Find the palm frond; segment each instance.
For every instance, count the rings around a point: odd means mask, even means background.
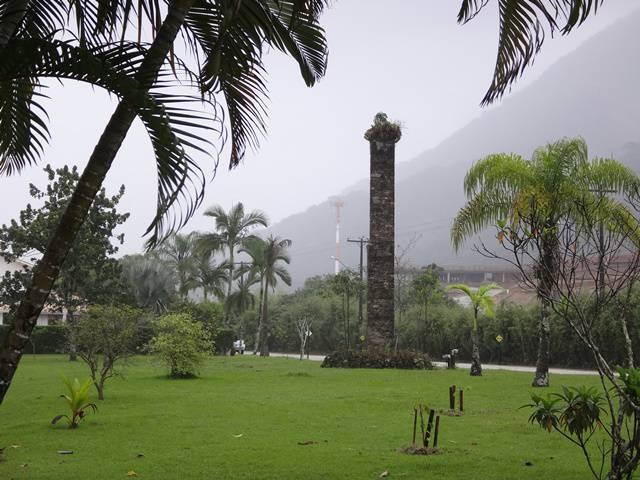
[[[500,25],[497,56],[492,82],[482,101],[482,105],[490,104],[501,97],[510,86],[522,75],[526,68],[532,64],[535,56],[540,50],[544,42],[547,30],[551,35],[559,29],[565,35],[582,24],[591,14],[595,14],[604,0],[498,0],[499,18]],[[488,4],[488,0],[463,0],[458,15],[458,22],[465,23],[471,20]]]
[[[145,234],[150,234],[148,246],[154,246],[169,233],[185,223],[199,205],[202,199],[205,180],[202,172],[190,152],[210,156],[212,144],[195,132],[199,131],[217,131],[216,117],[182,106],[193,102],[200,104],[201,98],[165,93],[165,89],[172,85],[166,74],[148,94],[144,91],[134,77],[145,54],[145,49],[135,44],[125,43],[88,48],[78,47],[67,42],[30,39],[12,39],[0,53],[0,82],[18,79],[36,79],[44,77],[78,80],[102,87],[124,100],[131,106],[146,128],[154,150],[158,175],[158,190],[157,213]]]
[[[513,203],[513,198],[494,195],[490,192],[481,191],[469,200],[459,211],[454,219],[450,233],[453,246],[456,251],[460,249],[467,238],[480,232],[488,226],[497,224],[500,220],[504,220],[508,219],[512,211]]]
[[[49,131],[47,125],[47,115],[39,100],[46,97],[36,90],[37,84],[30,79],[18,78],[0,81],[0,175],[10,175],[20,172],[25,166],[37,163],[44,150],[44,145],[49,141]]]
[[[459,283],[460,284],[453,284],[449,285],[444,289],[447,291],[458,291],[463,293],[469,297],[471,300],[473,297],[474,293],[473,291],[468,285]]]

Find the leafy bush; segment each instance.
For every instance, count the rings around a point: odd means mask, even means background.
[[[433,369],[432,362],[428,355],[410,350],[403,350],[395,352],[390,352],[371,349],[373,350],[353,351],[336,351],[325,357],[321,366],[327,368],[386,368],[409,369],[416,369],[420,370]]]
[[[77,354],[89,367],[91,377],[98,393],[98,399],[104,400],[104,387],[106,380],[116,374],[116,364],[134,354],[145,335],[145,328],[148,322],[144,311],[124,306],[92,306],[82,315],[76,318],[73,324],[68,325],[70,340],[75,347]]]
[[[66,401],[69,407],[71,416],[64,414],[58,415],[52,419],[51,424],[54,425],[63,418],[67,419],[69,428],[76,428],[81,420],[85,417],[88,410],[91,409],[95,413],[98,407],[90,401],[90,397],[89,390],[92,384],[92,379],[87,379],[82,385],[76,377],[73,383],[63,376],[63,381],[68,389],[69,395],[61,395]]]
[[[169,368],[171,378],[186,378],[195,376],[206,355],[211,353],[213,345],[210,335],[203,325],[197,322],[188,314],[168,314],[159,318],[156,326],[157,332],[149,345],[149,350],[160,358]]]

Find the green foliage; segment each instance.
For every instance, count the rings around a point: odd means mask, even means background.
[[[60,395],[66,401],[70,411],[70,416],[65,414],[58,415],[52,419],[51,424],[54,425],[63,418],[67,419],[69,428],[77,428],[81,420],[83,420],[90,408],[95,413],[97,410],[97,406],[91,402],[89,391],[91,387],[92,383],[91,379],[87,379],[84,383],[80,384],[79,380],[76,377],[73,382],[63,376],[63,381],[68,391],[68,395]]]
[[[35,326],[33,331],[27,348],[25,353],[40,354],[63,353],[67,351],[67,330],[66,326],[58,325],[52,325],[50,326]],[[9,325],[0,325],[0,345],[4,340],[5,335],[9,333]],[[8,317],[5,314],[5,319]]]
[[[404,369],[429,370],[433,368],[430,357],[426,354],[407,350],[391,351],[385,351],[374,349],[367,349],[362,351],[344,350],[334,352],[326,356],[321,365],[324,368],[366,368],[383,369],[387,368]]]
[[[158,318],[156,326],[156,334],[149,345],[150,351],[158,356],[163,363],[169,368],[169,375],[173,378],[186,378],[195,376],[205,357],[214,348],[209,333],[204,326],[197,322],[188,314],[168,314]]]
[[[187,300],[183,300],[172,303],[169,309],[169,313],[178,314],[185,314],[190,316],[192,320],[198,323],[204,327],[209,337],[213,341],[214,349],[212,352],[219,354],[224,354],[231,349],[232,344],[235,339],[235,333],[231,328],[223,326],[224,314],[224,307],[219,303],[207,301],[199,303],[194,303]]]
[[[120,280],[119,264],[111,257],[117,253],[124,240],[123,234],[116,234],[116,230],[128,219],[129,213],[121,214],[117,209],[124,194],[124,185],[117,194],[109,197],[104,189],[100,190],[89,210],[86,220],[76,236],[69,254],[66,258],[49,299],[50,306],[60,309],[65,308],[72,313],[83,304],[125,300],[127,290]],[[54,229],[67,206],[79,180],[77,167],[63,167],[55,170],[49,164],[44,168],[49,184],[43,189],[31,184],[29,190],[31,197],[40,205],[36,207],[29,204],[19,213],[19,220],[14,220],[0,228],[0,254],[8,261],[28,256],[34,264],[45,250]],[[13,304],[20,298],[29,275],[29,268],[17,273],[12,278],[7,276],[0,282],[0,303]]]
[[[528,420],[532,423],[536,423],[550,432],[554,429],[562,431],[570,436],[576,436],[580,442],[587,442],[596,428],[602,426],[601,415],[604,411],[604,396],[597,388],[592,386],[568,387],[562,386],[563,393],[546,394],[547,396],[532,395],[533,404],[525,405],[534,409]]]
[[[604,0],[554,0],[547,2],[536,0],[500,0],[498,9],[500,30],[498,39],[497,56],[491,84],[482,101],[483,106],[489,104],[499,99],[533,62],[536,55],[541,49],[547,34],[559,31],[563,34],[567,34],[580,25],[590,16],[595,15]],[[484,7],[491,2],[487,0],[463,0],[458,15],[458,23],[467,23],[477,16]]]
[[[380,112],[375,115],[373,124],[365,133],[364,138],[368,141],[378,141],[388,143],[397,143],[401,138],[402,133],[401,130],[401,125],[397,122],[393,122],[389,120],[387,115],[383,112]]]
[[[92,306],[72,323],[68,325],[70,340],[75,347],[76,353],[86,364],[89,369],[92,380],[97,390],[99,399],[104,399],[104,385],[106,380],[117,374],[116,365],[136,353],[144,338],[148,337],[149,325],[145,312],[125,306]]]
[[[142,255],[130,255],[123,257],[120,261],[122,268],[122,277],[130,291],[136,305],[141,308],[147,309],[157,314],[165,312],[176,293],[176,274],[166,262],[153,253],[149,253]]]

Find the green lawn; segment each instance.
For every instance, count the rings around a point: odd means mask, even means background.
[[[10,393],[0,409],[0,447],[5,446],[4,461],[0,462],[0,479],[124,479],[132,469],[143,479],[376,479],[387,469],[389,478],[420,479],[588,479],[580,452],[556,435],[550,435],[527,424],[528,411],[517,408],[529,401],[531,374],[489,371],[481,378],[470,378],[466,371],[325,370],[316,362],[248,357],[215,358],[209,361],[197,380],[170,380],[163,376],[163,369],[150,358],[139,358],[107,386],[105,401],[99,403],[99,413],[89,416],[77,430],[49,426],[50,418],[64,411],[64,401],[57,396],[64,391],[59,375],[86,377],[83,363],[71,363],[61,356],[29,356],[24,359]],[[448,408],[448,385],[455,384],[465,389],[466,414],[462,417],[442,417],[440,439],[443,454],[427,457],[398,454],[397,449],[410,443],[413,404],[419,400],[437,408]],[[595,377],[554,376],[555,385],[595,384]],[[58,450],[74,450],[73,455],[58,455]],[[302,446],[297,443],[311,440],[318,443]]]

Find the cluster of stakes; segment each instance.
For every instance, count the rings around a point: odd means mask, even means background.
[[[436,415],[436,411],[422,404],[417,404],[413,410],[413,425],[412,446],[408,448],[404,449],[405,453],[420,454],[431,454],[438,453],[438,442],[440,422],[440,415]],[[459,398],[458,409],[456,409],[456,385],[449,386],[449,409],[446,414],[449,416],[461,416],[464,412],[464,392],[461,388],[459,391]],[[418,424],[420,428],[420,436],[422,445],[419,447],[416,443],[418,432]],[[425,416],[427,420],[425,425]]]

